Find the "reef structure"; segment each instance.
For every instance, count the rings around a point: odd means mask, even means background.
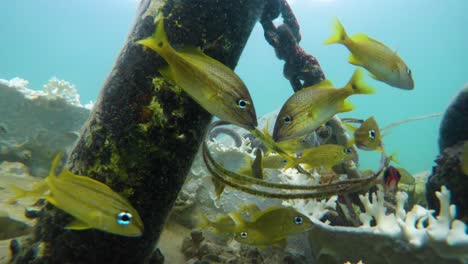
[[[151,35],[154,30],[154,17],[160,13],[164,13],[167,34],[173,46],[178,47],[187,45],[200,47],[205,53],[231,68],[235,67],[251,31],[263,12],[266,0],[240,1],[217,1],[145,0],[140,2],[140,8],[132,31],[101,91],[90,118],[68,160],[68,166],[71,171],[94,178],[104,183],[128,199],[139,212],[145,225],[143,236],[134,238],[116,236],[94,230],[74,231],[62,229],[72,217],[48,204],[40,217],[32,235],[24,239],[11,241],[15,249],[11,263],[156,263],[161,257],[155,247],[166,219],[180,190],[212,116],[184,93],[175,93],[171,88],[171,84],[159,75],[158,68],[164,65],[163,59],[156,55],[145,51],[136,41]]]
[[[43,86],[43,90],[33,90],[28,88],[29,84],[26,80],[17,77],[10,80],[0,80],[0,163],[4,161],[13,162],[21,162],[27,166],[31,175],[41,177],[47,175],[52,159],[57,152],[67,150],[77,141],[81,128],[90,115],[90,105],[81,105],[75,86],[63,80],[53,77]]]
[[[457,205],[459,210],[457,216],[468,224],[468,193],[465,188],[468,186],[468,172],[462,169],[463,165],[468,162],[465,157],[468,147],[468,113],[468,84],[465,84],[450,104],[444,114],[439,131],[439,145],[440,153],[436,160],[437,165],[433,167],[432,175],[429,178],[426,185],[427,193],[426,197],[429,207],[438,211],[439,207],[436,198],[433,193],[443,185],[447,186],[453,193],[451,202]]]

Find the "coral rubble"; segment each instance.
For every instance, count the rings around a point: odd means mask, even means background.
[[[79,104],[78,95],[74,86],[64,81],[53,78],[44,87],[46,91],[37,91],[27,88],[28,82],[19,78],[15,78],[9,81],[0,79],[0,113],[3,131],[0,135],[0,161],[20,162],[28,166],[32,175],[37,176],[47,175],[51,161],[56,152],[66,150],[77,140],[79,131],[89,116],[90,110]]]

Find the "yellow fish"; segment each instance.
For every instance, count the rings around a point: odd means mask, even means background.
[[[326,169],[330,169],[334,166],[348,160],[354,159],[357,157],[357,153],[351,148],[348,148],[340,145],[328,144],[324,144],[316,147],[308,149],[303,152],[301,157],[297,158],[293,161],[288,163],[285,167],[286,169],[294,167],[300,164],[307,164],[311,168],[322,167]]]
[[[373,88],[364,83],[362,71],[357,69],[354,73],[350,81],[342,89],[335,89],[331,83],[327,80],[311,87],[307,87],[293,94],[285,103],[279,113],[274,128],[273,135],[273,139],[278,142],[294,138],[301,138],[311,133],[321,125],[329,120],[337,113],[352,111],[354,107],[346,98],[354,94],[370,94],[374,92]]]
[[[17,194],[9,200],[13,201],[26,196],[43,196],[48,189],[51,192],[45,197],[47,201],[62,210],[76,218],[64,228],[70,229],[79,230],[94,228],[107,232],[119,235],[128,236],[138,236],[142,235],[143,229],[143,223],[137,211],[122,197],[111,189],[106,185],[89,177],[76,175],[72,173],[67,169],[63,169],[59,175],[55,175],[55,169],[60,159],[61,155],[57,155],[52,163],[48,177],[42,182],[35,185],[31,191],[24,190],[15,186],[8,186]]]
[[[264,168],[271,169],[280,169],[284,168],[288,161],[283,157],[281,155],[275,154],[270,154],[270,155],[263,157],[259,171],[263,171]],[[238,173],[246,175],[255,177],[255,175],[253,172],[252,165],[253,161],[252,161],[245,163],[245,164],[238,172]],[[260,178],[263,179],[264,177]]]
[[[285,140],[278,142],[278,146],[279,146],[285,151],[288,153],[293,154],[301,153],[306,149],[315,147],[318,143],[316,138],[314,133],[310,133],[300,137],[298,137]]]
[[[362,123],[357,129],[351,125],[345,123],[345,125],[349,130],[353,132],[354,138],[349,142],[349,146],[355,144],[360,149],[371,151],[374,150],[381,152],[383,152],[383,147],[382,136],[378,125],[373,116],[371,116]]]
[[[218,215],[214,220],[210,220],[205,214],[201,213],[199,215],[197,228],[202,229],[209,229],[213,230],[216,234],[234,234],[236,230],[236,227],[244,223],[246,219],[242,217],[242,214],[246,214],[250,216],[250,215],[255,214],[261,210],[254,204],[250,204],[246,205],[241,204],[239,210],[228,213],[230,214]]]
[[[348,36],[343,26],[337,18],[334,23],[334,32],[332,36],[326,40],[324,44],[340,43],[346,46],[351,53],[349,59],[349,63],[364,67],[370,72],[372,77],[376,79],[398,88],[409,90],[414,89],[414,83],[411,70],[397,54],[396,52],[392,50],[382,43],[369,37],[363,33],[356,34],[351,37]]]
[[[223,120],[250,130],[257,126],[257,119],[253,103],[247,88],[241,79],[228,67],[216,60],[206,55],[200,50],[196,48],[186,48],[177,52],[168,41],[164,28],[164,21],[162,18],[158,20],[155,32],[152,36],[137,42],[137,43],[149,48],[159,54],[169,65],[159,70],[162,75],[171,80],[187,93],[199,104],[210,113]]]
[[[285,244],[289,236],[301,233],[311,228],[312,224],[311,220],[306,216],[296,211],[295,209],[287,207],[273,206],[257,213],[252,216],[250,220],[246,220],[236,227],[234,239],[241,243],[243,243],[258,246],[281,246]]]
[[[235,220],[232,216],[231,214],[222,215],[218,215],[215,220],[209,220],[205,214],[200,214],[199,217],[199,223],[197,227],[197,228],[204,229],[210,229],[214,230],[215,233],[220,234],[233,234],[235,231],[236,225],[237,225]]]

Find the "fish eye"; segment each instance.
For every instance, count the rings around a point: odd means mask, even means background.
[[[129,225],[131,223],[132,215],[131,213],[127,212],[122,212],[117,215],[117,223],[120,225]]]
[[[411,69],[407,68],[407,73],[408,75],[412,75],[412,73]]]
[[[296,216],[294,219],[294,223],[298,225],[302,224],[303,222],[303,221],[302,217]]]
[[[240,237],[244,239],[247,238],[248,235],[247,232],[241,232],[240,235]]]
[[[237,104],[238,104],[239,107],[243,109],[247,107],[247,101],[246,101],[242,99],[240,99]]]
[[[292,120],[291,116],[287,115],[283,117],[283,120],[285,124],[289,124],[293,121]]]
[[[369,138],[373,140],[375,140],[376,135],[375,134],[375,130],[370,130],[369,133]]]
[[[349,155],[353,153],[353,152],[351,148],[345,148],[344,151],[345,154]]]

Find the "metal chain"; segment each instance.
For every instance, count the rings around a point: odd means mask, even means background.
[[[303,88],[314,85],[324,80],[325,76],[316,58],[309,54],[303,49],[299,45],[301,38],[299,25],[293,12],[286,0],[270,0],[267,5],[261,19],[261,24],[264,30],[264,36],[268,43],[274,47],[277,58],[285,61],[283,72],[284,76],[288,79],[295,93]],[[284,23],[276,27],[273,22],[280,14]]]

